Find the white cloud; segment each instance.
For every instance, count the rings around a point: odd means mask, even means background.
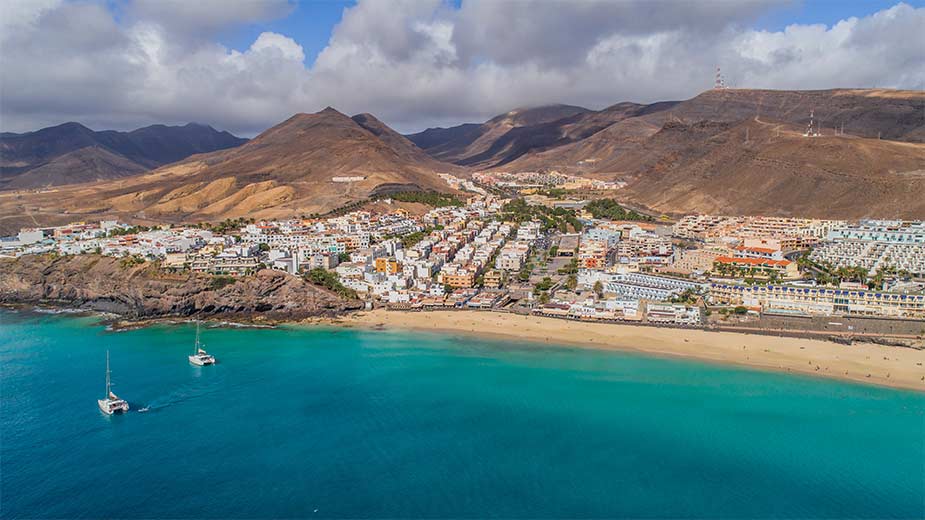
[[[118,21],[101,3],[14,3],[0,26],[0,125],[7,131],[22,131],[75,119],[97,128],[127,128],[152,123],[203,122],[251,135],[297,112],[314,111],[330,104],[347,113],[370,112],[406,132],[439,123],[481,120],[518,106],[560,102],[599,107],[626,100],[647,102],[690,97],[711,86],[713,69],[718,63],[734,86],[764,88],[895,87],[925,89],[924,10],[900,4],[869,16],[844,20],[833,26],[795,24],[776,32],[745,28],[769,4],[713,2],[578,2],[574,3],[465,1],[458,10],[439,0],[414,0],[403,2],[363,1],[345,11],[326,48],[308,65],[302,46],[288,35],[264,31],[243,53],[218,45],[210,35],[219,28],[283,16],[291,6],[286,2],[155,2],[138,0],[129,6],[130,15]]]
[[[250,51],[254,53],[263,53],[267,55],[271,58],[280,57],[284,59],[302,62],[305,57],[302,47],[292,39],[280,34],[269,32],[265,32],[260,34],[256,41],[250,47]]]

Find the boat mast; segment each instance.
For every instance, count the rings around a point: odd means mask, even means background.
[[[105,396],[108,400],[110,397],[111,392],[110,369],[110,355],[109,350],[107,350],[106,363],[106,392]]]
[[[194,355],[198,355],[200,348],[200,322],[201,321],[197,320],[197,326],[195,340],[194,351]]]

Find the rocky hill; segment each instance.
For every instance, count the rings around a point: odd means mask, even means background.
[[[460,172],[461,168],[430,157],[409,141],[370,115],[362,114],[351,118],[330,107],[316,114],[298,114],[264,132],[240,147],[191,157],[145,174],[119,180],[64,187],[46,192],[0,196],[0,228],[11,229],[15,224],[32,221],[48,223],[106,215],[131,221],[170,222],[212,221],[239,217],[272,218],[323,212],[375,194],[393,191],[450,190],[437,172]]]
[[[344,299],[336,294],[310,284],[300,278],[272,270],[263,270],[254,275],[237,279],[222,278],[188,272],[168,273],[152,262],[132,266],[120,259],[91,255],[56,257],[45,255],[0,260],[0,304],[47,304],[114,313],[130,319],[195,316],[248,320],[296,320],[315,316],[334,315],[360,307],[360,302]]]
[[[630,183],[622,195],[625,202],[663,213],[706,212],[806,215],[835,218],[882,217],[925,218],[922,178],[925,172],[925,92],[917,91],[839,89],[819,91],[791,91],[720,89],[708,91],[686,101],[639,105],[625,102],[600,111],[585,111],[555,120],[510,128],[483,145],[480,154],[459,156],[459,149],[449,154],[456,162],[485,170],[529,171],[552,170]],[[458,143],[439,142],[432,132],[424,149],[446,153]],[[819,137],[804,137],[811,115]]]
[[[500,166],[533,149],[539,149],[561,143],[566,132],[563,128],[574,125],[586,115],[593,117],[597,113],[581,107],[566,105],[549,105],[540,107],[516,109],[493,118],[481,124],[466,124],[448,128],[432,128],[406,137],[435,158],[460,165],[479,169]]]
[[[673,214],[698,212],[798,216],[826,218],[896,218],[925,219],[925,144],[881,140],[849,136],[803,137],[801,129],[781,124],[750,120],[736,123],[726,122],[668,123],[654,134],[633,146],[594,165],[593,177],[624,180],[629,183],[621,197],[658,212]]]
[[[194,154],[226,149],[238,146],[246,141],[227,132],[220,132],[208,126],[191,123],[183,126],[152,125],[129,132],[103,131],[96,132],[78,123],[73,122],[22,134],[0,133],[0,189],[28,189],[120,178],[137,174],[159,166],[180,160]]]

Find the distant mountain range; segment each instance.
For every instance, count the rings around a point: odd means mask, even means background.
[[[402,136],[368,113],[349,117],[330,107],[315,114],[297,114],[238,147],[242,140],[206,127],[193,127],[191,136],[154,147],[151,140],[130,140],[136,147],[81,136],[98,134],[77,125],[64,133],[69,139],[37,139],[34,135],[54,129],[3,138],[4,177],[9,188],[91,181],[42,192],[0,192],[0,227],[6,232],[25,225],[107,215],[127,220],[188,222],[239,217],[274,218],[323,212],[377,194],[401,190],[450,190],[437,174],[443,172],[465,177],[478,170],[521,171],[555,170],[587,177],[627,182],[614,197],[634,206],[665,215],[695,212],[805,216],[827,218],[925,218],[925,92],[881,90],[782,91],[727,89],[707,91],[687,101],[648,104],[622,103],[597,111],[564,104],[513,110],[484,122]],[[812,112],[817,137],[804,137]],[[140,171],[172,160],[176,161],[144,173]],[[211,147],[224,149],[188,156]]]
[[[557,164],[555,154],[548,154],[535,161],[513,162],[525,156],[538,154],[587,139],[607,129],[597,140],[621,141],[627,138],[652,136],[668,121],[691,123],[703,121],[734,122],[754,118],[771,122],[787,123],[803,127],[808,125],[811,112],[823,133],[833,134],[835,127],[849,135],[920,143],[925,142],[924,92],[919,91],[873,90],[778,91],[774,90],[719,89],[707,91],[689,100],[660,102],[647,105],[623,102],[598,111],[567,105],[557,105],[516,109],[479,124],[464,124],[449,128],[434,128],[406,136],[435,158],[482,170],[548,167],[575,167],[570,162],[574,148],[561,149],[569,157],[564,164]],[[582,159],[600,160],[604,157],[589,156]],[[612,127],[625,121],[619,129]]]
[[[248,141],[223,131],[218,131],[209,126],[191,123],[183,126],[152,125],[129,132],[109,131],[94,131],[78,123],[71,122],[23,134],[0,133],[0,189],[27,189],[120,178],[137,174],[196,154],[235,147]]]
[[[57,190],[5,199],[18,209],[14,217],[28,221],[53,221],[66,219],[75,214],[114,215],[124,219],[183,222],[210,221],[233,217],[280,217],[326,211],[351,201],[394,191],[448,190],[448,185],[435,173],[451,171],[465,176],[466,169],[433,159],[404,137],[368,113],[349,117],[330,107],[314,114],[298,114],[267,130],[239,147],[195,155],[144,174],[114,180],[61,187]],[[10,212],[0,195],[0,218]]]
[[[430,129],[407,137],[433,156],[480,170],[525,171],[551,170],[629,183],[618,197],[627,202],[661,213],[705,212],[739,214],[794,215],[839,218],[874,217],[925,217],[925,92],[876,89],[860,90],[793,91],[718,89],[705,92],[687,101],[647,104],[619,103],[598,112],[564,105],[515,110],[481,124],[468,124],[446,129]],[[804,137],[812,116],[817,137]]]

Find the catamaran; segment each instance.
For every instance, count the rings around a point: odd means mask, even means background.
[[[125,400],[121,399],[111,391],[111,377],[109,352],[107,349],[106,370],[106,398],[98,400],[98,405],[101,411],[107,415],[111,415],[115,413],[123,413],[129,411],[129,405]]]
[[[190,363],[198,366],[211,365],[216,362],[215,358],[204,350],[200,342],[200,323],[197,319],[196,339],[195,337],[194,351],[193,355],[188,356]]]

